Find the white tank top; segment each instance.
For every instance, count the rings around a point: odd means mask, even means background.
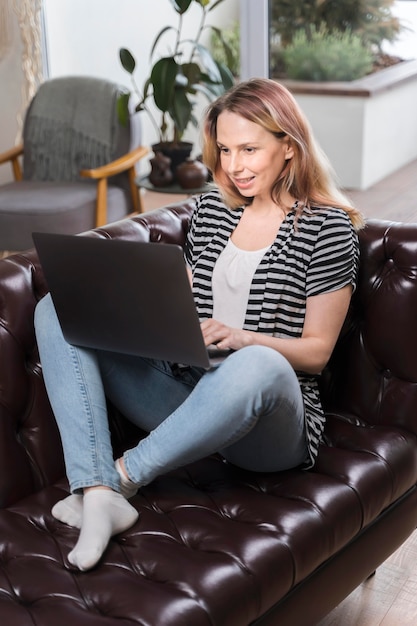
[[[240,249],[229,239],[228,243],[218,258],[214,267],[212,278],[213,308],[213,318],[233,328],[242,328],[244,323],[251,284],[256,270],[261,260],[270,246],[259,250],[249,251]]]

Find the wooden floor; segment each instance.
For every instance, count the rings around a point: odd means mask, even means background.
[[[415,531],[402,546],[377,569],[375,575],[359,586],[335,609],[315,626],[417,626],[417,531]]]
[[[404,545],[379,567],[375,575],[357,588],[333,611],[316,625],[311,624],[307,626],[417,626],[417,529]],[[361,210],[366,218],[377,218],[403,222],[417,222],[417,160],[365,191],[346,191],[355,205]],[[146,211],[179,200],[186,196],[169,196],[165,194],[146,192],[143,199]]]
[[[386,178],[366,191],[356,191],[346,192],[351,198],[356,206],[361,210],[366,217],[373,217],[402,222],[417,222],[417,159]]]

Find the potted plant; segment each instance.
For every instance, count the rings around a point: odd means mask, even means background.
[[[135,107],[135,112],[146,111],[152,122],[158,135],[158,142],[152,146],[155,152],[159,151],[171,158],[174,175],[177,165],[191,154],[192,143],[182,141],[184,133],[190,124],[197,126],[198,122],[194,114],[197,95],[202,92],[210,101],[232,86],[234,81],[233,76],[227,64],[215,60],[209,49],[200,42],[205,29],[211,29],[221,41],[227,58],[232,59],[232,52],[226,41],[223,40],[221,30],[206,24],[207,15],[224,0],[168,0],[178,15],[178,26],[167,25],[163,27],[157,35],[152,46],[150,54],[151,69],[141,91],[134,80],[136,61],[132,53],[126,47],[119,50],[121,65],[131,76],[133,90],[119,97],[119,115],[122,121],[127,118],[130,98],[134,92],[138,101]],[[201,10],[200,24],[193,39],[184,38],[183,33],[185,15],[192,5],[198,5]],[[158,54],[159,44],[169,36],[173,36],[173,46],[171,54],[166,55]],[[155,119],[149,102],[153,103],[161,115],[159,124]]]

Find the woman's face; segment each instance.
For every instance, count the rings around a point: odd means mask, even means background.
[[[285,166],[285,161],[293,157],[293,151],[286,137],[279,139],[259,125],[235,113],[228,111],[224,111],[217,118],[217,142],[220,152],[220,159],[221,167],[239,191],[242,196],[249,197],[270,197],[271,190],[279,174]]]

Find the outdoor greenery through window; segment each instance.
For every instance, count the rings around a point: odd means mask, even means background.
[[[270,76],[277,79],[284,78],[312,81],[353,80],[361,77],[375,70],[398,62],[399,58],[385,52],[383,44],[395,41],[402,29],[402,24],[393,11],[394,0],[304,0],[269,0],[270,64]]]

